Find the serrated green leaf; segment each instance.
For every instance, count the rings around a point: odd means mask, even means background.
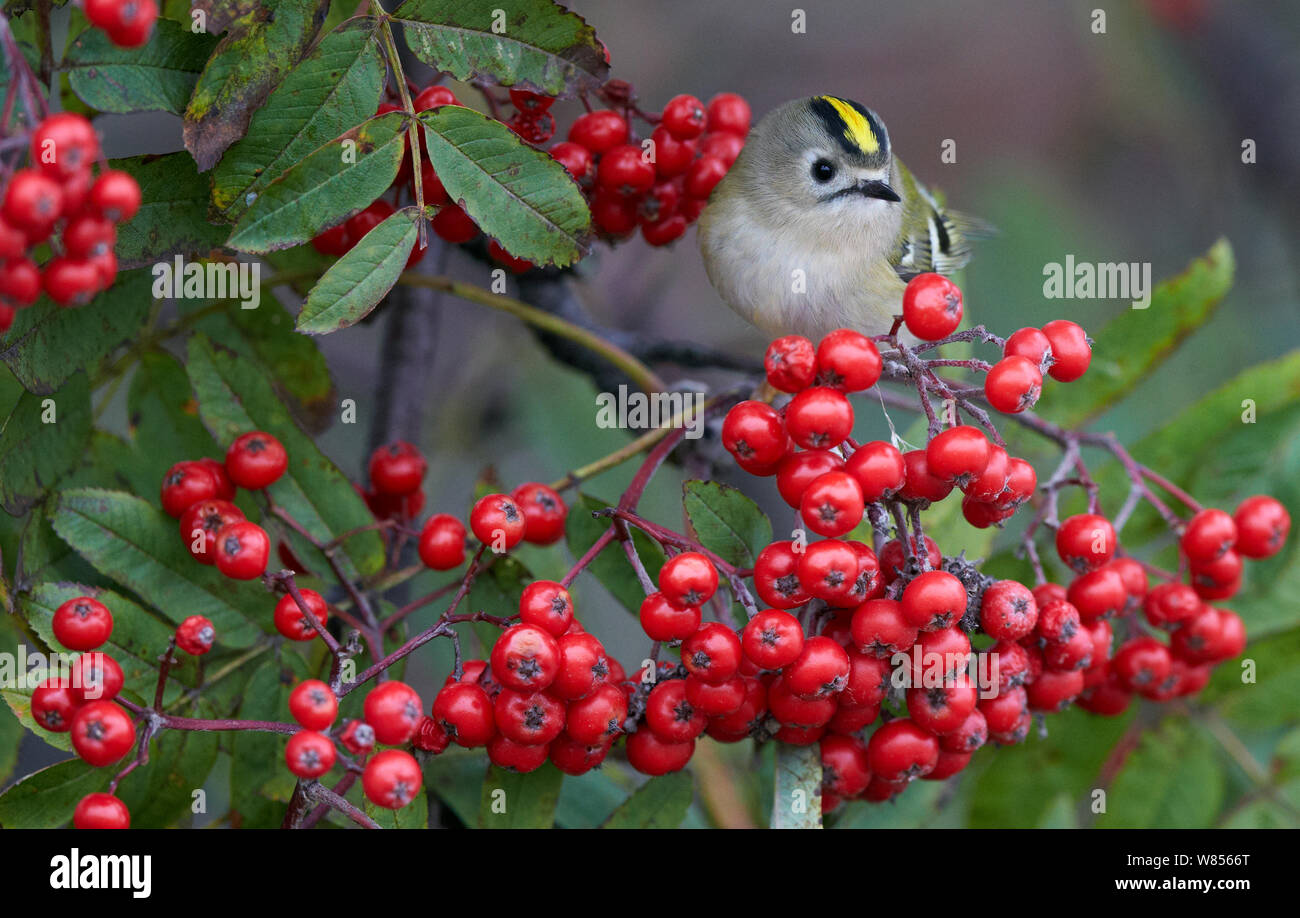
[[[86,104],[99,111],[119,113],[158,110],[179,114],[183,113],[206,61],[218,40],[205,32],[196,33],[174,21],[159,18],[149,41],[143,47],[123,48],[116,46],[100,28],[88,28],[70,42],[64,63],[71,89]]]
[[[685,817],[694,796],[692,776],[687,772],[677,772],[650,779],[639,788],[611,814],[602,828],[621,829],[639,829],[678,828]]]
[[[820,746],[816,743],[806,746],[796,746],[777,742],[774,792],[770,824],[773,829],[822,829],[821,799],[822,795],[822,770]]]
[[[287,802],[295,783],[285,764],[284,754],[287,736],[273,733],[241,731],[232,738],[231,806],[236,812],[254,806],[254,801],[268,799],[282,804]],[[260,663],[249,678],[238,713],[240,719],[251,720],[288,721],[288,698],[294,684],[310,675],[298,654],[287,653]],[[277,807],[281,816],[284,807]]]
[[[247,135],[229,148],[213,172],[213,203],[235,219],[248,207],[246,200],[257,197],[271,182],[304,157],[373,116],[380,100],[386,65],[372,18],[353,20],[325,37],[288,75],[253,115]]]
[[[1106,325],[1095,336],[1092,361],[1087,372],[1086,384],[1055,387],[1048,395],[1053,420],[1069,428],[1096,415],[1128,394],[1157,366],[1170,356],[1184,339],[1208,320],[1232,284],[1235,262],[1231,246],[1226,239],[1219,239],[1205,255],[1194,261],[1180,274],[1158,284],[1152,292],[1149,307],[1143,310],[1129,309]]]
[[[104,790],[112,779],[113,769],[93,768],[80,759],[74,758],[48,767],[27,776],[0,796],[0,826],[7,828],[53,828],[70,823],[77,804],[86,794]]]
[[[620,544],[615,539],[584,570],[598,580],[623,605],[633,614],[637,616],[645,594]],[[591,513],[613,505],[585,495],[579,495],[570,509],[566,525],[566,542],[571,554],[576,558],[581,557],[610,526],[608,518],[593,518]],[[650,577],[656,580],[666,558],[661,547],[638,530],[632,529],[633,543]]]
[[[79,462],[89,438],[92,418],[89,386],[85,373],[77,373],[58,392],[46,397],[24,393],[0,430],[0,466],[5,472],[0,478],[0,506],[14,516],[22,515],[67,472]]]
[[[309,334],[324,334],[351,326],[366,316],[390,290],[403,270],[418,235],[418,209],[409,206],[394,213],[364,236],[358,243],[328,269],[308,294],[297,320],[297,330]]]
[[[263,103],[271,89],[291,70],[314,40],[328,11],[329,0],[261,0],[233,19],[203,69],[185,112],[184,141],[201,171],[208,171],[232,143],[244,135],[254,110]]]
[[[141,187],[142,201],[140,209],[131,221],[118,226],[115,252],[123,269],[151,265],[178,255],[202,256],[223,245],[228,229],[208,222],[208,181],[196,171],[193,160],[183,151],[159,156],[147,155],[112,161],[110,165],[133,176]],[[139,272],[152,279],[152,273]]]
[[[176,358],[164,351],[148,351],[141,355],[127,394],[127,410],[132,439],[137,446],[137,462],[144,467],[142,473],[152,482],[160,482],[168,469],[179,459],[220,458],[221,453],[199,418],[197,403],[193,397],[184,368]],[[159,506],[155,488],[145,494]]]
[[[219,742],[217,733],[188,730],[167,730],[152,742],[149,762],[124,778],[116,794],[129,807],[132,828],[164,828],[173,826],[186,814],[191,812],[195,791],[202,789],[216,761]]]
[[[607,79],[609,69],[604,50],[592,29],[581,17],[548,0],[519,0],[503,5],[494,0],[408,0],[392,15],[403,22],[406,41],[416,56],[436,70],[448,72],[461,81],[481,76],[502,85],[533,89],[551,96],[568,96],[595,89]]]
[[[493,829],[551,828],[564,775],[548,761],[535,771],[524,774],[509,771],[491,764],[482,785],[479,813],[479,827]]]
[[[263,253],[307,242],[324,229],[368,206],[393,183],[404,154],[404,116],[394,111],[368,121],[306,155],[273,180],[240,217],[226,245],[245,252]]]
[[[740,568],[752,568],[758,555],[772,540],[773,529],[771,523],[755,502],[737,489],[717,482],[693,479],[683,482],[683,506],[700,543],[726,561]]]
[[[1127,828],[1209,828],[1222,803],[1224,792],[1224,774],[1211,743],[1203,734],[1184,723],[1166,720],[1156,729],[1145,731],[1137,749],[1125,758],[1123,767],[1108,791],[1105,812],[1097,816],[1096,825],[1100,827]]]
[[[34,508],[27,518],[20,541],[22,568],[22,577],[29,583],[53,580],[87,583],[109,582],[74,551],[54,531],[50,522],[54,501],[47,501]]]
[[[592,220],[584,196],[568,172],[546,153],[524,143],[509,127],[476,111],[457,105],[448,105],[419,114],[430,161],[451,199],[460,203],[478,226],[514,256],[539,264],[571,265],[583,255]]]
[[[53,519],[54,530],[100,572],[126,586],[178,624],[193,613],[207,616],[217,629],[219,643],[227,647],[249,647],[262,633],[252,620],[259,618],[269,624],[270,598],[260,583],[231,581],[211,567],[196,563],[179,537],[175,521],[132,494],[92,488],[79,488],[60,491]]]
[[[29,392],[47,394],[55,391],[78,370],[92,368],[123,341],[135,334],[149,313],[151,302],[149,272],[131,271],[119,275],[113,287],[97,296],[90,304],[77,308],[60,308],[44,297],[34,305],[18,311],[9,332],[0,344],[0,358]]]
[[[373,523],[373,517],[349,482],[294,421],[276,395],[266,373],[223,348],[216,347],[202,335],[196,335],[189,341],[187,369],[199,404],[200,416],[220,446],[226,447],[244,432],[260,429],[277,437],[286,449],[289,459],[288,472],[266,490],[276,504],[292,515],[302,527],[320,541],[329,541],[344,532]],[[381,569],[384,562],[383,543],[378,533],[369,530],[348,540],[339,558],[352,574],[367,576]],[[300,558],[317,559],[322,570],[326,563],[302,537],[295,532],[288,534]]]

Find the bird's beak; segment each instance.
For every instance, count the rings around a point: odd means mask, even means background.
[[[883,181],[877,180],[872,180],[858,184],[858,191],[864,196],[892,202],[900,202],[900,198],[890,185]]]

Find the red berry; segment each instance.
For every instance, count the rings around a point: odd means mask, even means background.
[[[571,700],[587,696],[601,683],[621,681],[612,678],[611,663],[601,643],[593,635],[583,632],[571,632],[557,638],[560,661],[559,671],[547,691],[564,700]]]
[[[134,178],[125,172],[110,169],[101,173],[89,191],[89,203],[93,211],[117,224],[128,222],[136,215],[142,202],[142,195],[138,184]]]
[[[858,332],[848,329],[839,329],[828,334],[821,340],[816,352],[817,380],[818,385],[828,386],[848,392],[864,391],[874,385],[882,373],[882,361],[876,346],[870,339]]]
[[[618,146],[604,153],[597,164],[596,183],[599,188],[626,196],[635,197],[649,190],[655,182],[655,169],[653,164],[645,159],[641,148],[635,145],[628,144]]]
[[[906,586],[901,597],[901,607],[903,615],[910,625],[924,631],[933,631],[954,625],[960,621],[967,608],[967,596],[965,587],[957,577],[944,571],[927,571],[919,575]]]
[[[730,715],[735,712],[744,704],[747,693],[745,679],[739,675],[718,685],[708,683],[693,676],[689,676],[684,680],[685,688],[685,697],[696,710],[709,717]]]
[[[234,485],[252,490],[262,489],[277,481],[285,472],[288,464],[287,453],[278,439],[265,432],[257,431],[243,434],[235,440],[227,450],[225,464],[227,472]]]
[[[584,147],[595,154],[603,154],[627,142],[629,131],[627,122],[617,113],[607,110],[599,110],[581,115],[573,122],[568,134],[568,140]]]
[[[573,142],[566,141],[555,144],[550,150],[550,155],[566,169],[572,178],[580,184],[585,184],[594,176],[594,161],[591,151],[584,146]]]
[[[36,301],[40,294],[42,284],[40,271],[32,261],[23,257],[16,257],[0,263],[0,301],[11,303],[16,307],[26,306]]]
[[[713,190],[726,174],[730,165],[723,159],[713,155],[701,155],[688,168],[685,178],[685,191],[691,197],[699,199],[707,199]]]
[[[674,556],[665,563],[658,577],[659,590],[669,602],[682,607],[699,606],[711,599],[718,587],[718,573],[712,562],[700,552],[688,551]]]
[[[1059,711],[1082,691],[1084,686],[1084,674],[1079,668],[1070,670],[1046,670],[1026,686],[1026,692],[1029,708],[1034,711]]]
[[[1126,607],[1128,595],[1122,579],[1117,571],[1107,565],[1103,568],[1080,575],[1071,582],[1067,594],[1068,600],[1078,611],[1084,620],[1092,620],[1104,616],[1117,614]]]
[[[86,794],[78,803],[74,811],[73,824],[76,829],[128,829],[130,825],[130,814],[126,804],[112,794],[100,792]]]
[[[415,690],[400,681],[388,681],[377,686],[369,691],[364,702],[364,720],[373,728],[377,742],[394,745],[406,742],[418,725],[422,716],[422,702]]]
[[[591,204],[591,209],[593,220],[599,229],[611,236],[620,236],[633,232],[638,226],[636,201],[616,193],[600,190],[595,195]]]
[[[1020,329],[1007,338],[1003,350],[1003,357],[1018,356],[1025,357],[1039,369],[1040,373],[1048,372],[1053,360],[1050,351],[1050,340],[1039,328],[1027,327]]]
[[[446,105],[459,105],[458,99],[451,90],[444,86],[436,85],[427,87],[414,97],[412,103],[416,112],[431,110]]]
[[[707,108],[707,131],[712,132],[719,132],[735,134],[743,137],[748,133],[751,120],[751,112],[750,107],[743,97],[734,93],[720,93],[711,99]]]
[[[1048,372],[1052,378],[1062,382],[1070,382],[1082,376],[1087,370],[1091,360],[1091,343],[1083,329],[1075,323],[1065,320],[1054,320],[1044,325],[1041,330],[1050,342],[1053,360]]]
[[[1038,620],[1038,606],[1031,591],[1020,583],[1010,580],[1000,580],[986,588],[981,598],[980,619],[981,626],[986,633],[998,640],[1017,641],[1033,632]]]
[[[568,512],[568,508],[560,494],[546,484],[531,482],[517,486],[511,493],[511,497],[525,517],[525,542],[542,545],[553,544],[563,537]]]
[[[914,644],[917,636],[917,629],[905,617],[900,603],[892,599],[878,598],[866,601],[856,609],[852,617],[851,630],[854,643],[861,652],[879,657],[886,657],[906,650]]]
[[[1238,593],[1242,581],[1243,563],[1241,557],[1235,551],[1229,550],[1213,561],[1191,565],[1191,581],[1193,588],[1202,599],[1215,600],[1226,599]]]
[[[106,26],[106,30],[112,42],[120,47],[139,47],[148,41],[159,12],[156,0],[128,0],[120,6],[118,19],[115,25]]]
[[[125,680],[123,670],[113,657],[100,651],[91,651],[80,655],[71,667],[72,685],[71,690],[75,699],[79,702],[91,701],[100,699],[109,700],[116,697],[123,687]]]
[[[796,393],[813,384],[817,370],[817,360],[816,351],[810,339],[797,335],[788,335],[774,340],[765,351],[764,363],[767,381],[775,388],[786,393]]]
[[[520,619],[522,623],[536,626],[542,628],[558,639],[569,627],[573,620],[573,610],[572,599],[567,589],[557,582],[543,580],[530,583],[523,591],[520,602]]]
[[[562,734],[547,747],[547,754],[555,767],[565,774],[575,776],[584,774],[602,763],[608,752],[609,744],[605,742],[594,744],[579,743],[566,734]]]
[[[837,454],[823,450],[810,450],[795,453],[782,460],[779,466],[776,478],[777,487],[783,499],[792,507],[799,508],[805,492],[811,483],[825,473],[842,469],[845,463]]]
[[[105,218],[83,212],[70,219],[63,230],[62,237],[66,253],[74,258],[85,259],[111,252],[116,240],[116,231],[113,223]]]
[[[546,693],[522,693],[506,689],[498,695],[494,703],[494,718],[500,735],[519,745],[545,745],[558,736],[563,729],[565,721],[565,705],[559,700]]]
[[[690,139],[679,139],[672,134],[667,127],[660,125],[651,133],[651,139],[654,145],[654,164],[657,176],[664,179],[680,177],[685,173],[697,155],[697,143]]]
[[[977,428],[963,425],[945,430],[932,439],[926,448],[926,464],[929,474],[962,487],[979,479],[987,468],[991,446],[986,436]]]
[[[967,668],[971,654],[970,640],[960,627],[954,626],[920,633],[912,652],[912,685],[930,687],[956,676]]]
[[[43,271],[43,286],[50,299],[61,306],[77,306],[87,304],[99,290],[99,271],[92,263],[85,259],[57,256],[45,265]]]
[[[991,405],[1001,412],[1015,414],[1033,407],[1041,394],[1042,376],[1038,368],[1025,357],[1011,356],[998,361],[987,373],[984,385],[985,396]]]
[[[375,805],[396,810],[408,805],[418,794],[423,784],[423,775],[419,765],[409,753],[396,749],[382,750],[367,763],[362,775],[362,783],[365,796]]]
[[[316,638],[319,633],[291,595],[286,594],[277,601],[274,612],[274,624],[278,632],[287,638],[297,641],[307,641]],[[299,588],[298,590],[311,616],[324,628],[328,620],[328,607],[323,597],[317,592],[308,588]]]
[[[670,99],[663,111],[661,124],[678,139],[690,139],[698,136],[704,131],[707,121],[707,116],[704,105],[699,99],[691,95],[683,94]]]
[[[73,719],[80,706],[80,701],[74,694],[72,688],[56,678],[48,678],[33,690],[30,700],[30,711],[33,719],[45,730],[56,733],[65,733],[71,729]]]
[[[1109,666],[1126,690],[1139,692],[1145,688],[1159,686],[1169,675],[1171,660],[1169,648],[1153,638],[1144,636],[1129,639],[1115,654]]]
[[[24,232],[28,238],[29,243],[42,241],[47,237],[54,223],[60,216],[64,205],[62,188],[56,180],[34,168],[26,168],[15,171],[5,192],[0,212],[8,224]]]
[[[821,535],[834,538],[848,533],[862,520],[864,509],[862,490],[856,479],[846,471],[828,471],[811,482],[805,490],[800,505],[801,516],[808,528]]]
[[[493,678],[504,687],[523,692],[536,692],[546,689],[555,678],[560,666],[559,646],[549,632],[532,625],[522,624],[510,627],[499,636],[491,651],[491,666]]]
[[[710,684],[719,684],[730,680],[738,671],[742,657],[741,639],[728,627],[715,622],[705,624],[683,641],[681,649],[682,663],[689,673]]]
[[[652,730],[642,729],[629,736],[626,749],[629,763],[635,770],[648,775],[657,776],[680,770],[686,765],[694,751],[695,739],[679,743],[669,742],[662,739]]]
[[[378,493],[388,495],[402,495],[411,493],[419,489],[427,470],[427,462],[419,450],[411,444],[403,441],[395,441],[374,451],[370,458],[368,471],[371,483]]]
[[[769,404],[756,401],[745,401],[736,405],[728,413],[722,426],[722,441],[725,448],[738,459],[762,465],[771,465],[779,462],[786,454],[787,437],[779,415]]]
[[[215,641],[216,634],[215,628],[209,619],[200,615],[193,615],[186,618],[177,628],[176,637],[178,647],[185,652],[194,656],[201,656],[210,651]]]
[[[1188,523],[1180,541],[1180,547],[1183,553],[1193,565],[1206,564],[1219,558],[1234,546],[1237,538],[1237,529],[1233,518],[1223,511],[1215,508],[1208,508],[1196,513]]]
[[[937,738],[906,717],[882,725],[871,735],[867,747],[870,769],[873,775],[881,780],[893,782],[909,780],[929,773],[938,764],[939,746]]]
[[[787,612],[775,609],[769,609],[759,613],[749,620],[742,633],[742,648],[745,656],[761,669],[770,670],[779,670],[798,659],[804,647],[804,635],[798,620]]]
[[[66,649],[76,651],[91,651],[108,641],[113,629],[113,616],[105,605],[88,595],[64,601],[55,611],[52,620],[52,629],[56,640]]]
[[[928,466],[928,459],[926,450],[912,450],[902,455],[905,469],[905,482],[898,495],[904,500],[938,502],[947,497],[953,491],[954,483],[946,481],[931,473]]]
[[[312,245],[320,254],[335,257],[340,257],[344,255],[354,247],[356,240],[352,238],[348,230],[348,223],[345,221],[332,227],[323,230],[310,240]]]
[[[962,318],[962,298],[960,289],[947,278],[937,273],[923,273],[915,276],[907,283],[903,298],[903,317],[908,330],[918,338],[928,341],[936,341],[946,337],[955,331]]]
[[[835,698],[802,697],[793,693],[788,686],[783,673],[771,682],[767,696],[769,712],[783,726],[804,730],[811,730],[824,727],[834,716],[838,707]]]
[[[886,586],[897,579],[905,565],[905,556],[902,543],[895,539],[886,542],[879,557],[879,564]],[[942,560],[938,547],[927,535],[925,541],[926,556],[925,565],[930,569],[938,569]],[[909,538],[915,556],[917,547],[915,537]]]
[[[662,740],[673,743],[684,743],[692,740],[703,732],[707,723],[707,716],[695,707],[686,697],[686,680],[673,679],[661,682],[652,689],[646,701],[646,725]]]
[[[471,241],[479,235],[478,225],[458,204],[448,203],[440,208],[430,222],[435,234],[445,241],[454,244],[460,244]]]
[[[845,798],[855,798],[865,790],[871,779],[871,773],[865,744],[857,738],[831,735],[820,739],[820,750],[822,762],[822,778],[823,796],[828,793]]]
[[[623,731],[624,722],[628,715],[627,698],[621,688],[608,683],[597,686],[588,696],[569,702],[567,709],[565,731],[574,741],[588,745],[604,744]]]
[[[902,455],[897,448],[883,441],[869,441],[854,451],[845,464],[845,468],[858,482],[862,490],[864,501],[868,503],[875,502],[900,490],[906,482],[906,466]]]
[[[843,392],[828,387],[820,386],[807,389],[796,395],[787,407],[785,415],[786,425],[790,435],[798,445],[808,449],[831,449],[840,445],[852,432],[854,417],[852,406]]]
[[[1065,519],[1056,532],[1056,547],[1061,560],[1074,570],[1081,573],[1100,568],[1111,560],[1115,552],[1117,541],[1113,526],[1106,518],[1095,514],[1079,514]]]
[[[806,699],[831,697],[839,694],[846,686],[850,672],[849,657],[844,648],[827,636],[816,636],[806,639],[800,656],[785,669],[783,676],[787,689],[796,695]]]
[[[71,731],[71,742],[74,749],[81,758],[93,767],[103,767],[117,762],[134,746],[136,737],[134,724],[124,710],[115,703],[108,700],[100,700],[87,703],[78,709],[73,717]]]
[[[220,483],[210,468],[201,462],[195,461],[181,461],[172,466],[163,478],[160,494],[161,503],[165,512],[173,517],[180,518],[189,507],[198,502],[211,500],[219,497]]]
[[[963,753],[972,753],[982,747],[988,739],[988,726],[983,713],[974,707],[967,716],[956,729],[945,734],[940,737],[941,752],[958,754]]]
[[[347,750],[355,755],[362,756],[367,755],[372,751],[375,740],[373,729],[362,720],[352,720],[347,723],[339,738]]]
[[[338,698],[325,682],[315,679],[310,679],[302,682],[293,689],[289,698],[289,710],[295,721],[309,730],[326,730],[333,724],[338,712]]]
[[[321,733],[311,729],[304,729],[291,736],[286,746],[285,755],[286,763],[291,773],[300,778],[311,779],[317,778],[329,771],[336,759],[336,750],[330,739]]]
[[[248,580],[257,578],[265,572],[269,555],[270,546],[267,534],[260,526],[248,521],[239,521],[228,524],[217,533],[215,544],[216,566],[222,574],[233,579]]]
[[[859,563],[857,553],[847,543],[833,538],[807,545],[798,563],[797,569],[800,583],[809,594],[825,600],[833,605],[849,603],[858,573]]]
[[[496,732],[493,704],[486,691],[475,682],[459,681],[446,684],[436,696],[432,709],[432,718],[438,722],[449,737],[459,745],[470,749],[485,745]]]
[[[1289,532],[1291,521],[1289,513],[1281,503],[1269,496],[1257,495],[1246,499],[1238,507],[1233,517],[1238,533],[1235,549],[1239,554],[1256,559],[1271,557],[1279,551],[1285,542]]]
[[[436,514],[429,518],[422,529],[418,545],[418,552],[422,562],[427,566],[435,570],[449,570],[459,566],[465,559],[466,530],[463,524],[455,517],[448,514]]]
[[[478,500],[471,511],[470,524],[476,538],[495,552],[507,551],[515,547],[523,540],[526,530],[526,520],[518,505],[506,494],[490,494]]]
[[[977,699],[977,688],[968,678],[958,678],[933,687],[915,687],[907,689],[906,700],[909,716],[917,725],[934,734],[941,735],[953,732],[960,728],[975,710]]]
[[[652,640],[671,642],[683,640],[698,629],[701,621],[701,611],[699,607],[675,605],[659,591],[647,596],[640,606],[639,615],[641,627]]]

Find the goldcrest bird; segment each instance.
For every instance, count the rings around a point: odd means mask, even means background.
[[[816,340],[833,329],[849,327],[870,335],[889,332],[893,316],[900,313],[905,281],[922,272],[951,273],[970,259],[969,240],[992,232],[988,224],[947,210],[893,155],[886,126],[874,112],[856,102],[825,95],[791,101],[770,112],[756,125],[732,168],[714,189],[699,222],[699,241],[709,279],[730,308],[770,335],[801,334]]]

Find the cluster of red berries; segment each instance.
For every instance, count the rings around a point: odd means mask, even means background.
[[[116,226],[133,218],[141,205],[141,192],[135,180],[124,172],[101,168],[97,177],[91,168],[101,157],[99,138],[87,118],[71,113],[57,113],[44,118],[30,136],[30,165],[14,172],[0,194],[0,335],[9,329],[17,309],[32,305],[43,291],[60,306],[80,306],[111,285],[117,275]],[[33,258],[34,250],[46,244],[56,253],[39,267]]]
[[[748,104],[738,95],[724,92],[705,105],[694,96],[680,95],[671,99],[661,116],[644,116],[656,124],[649,138],[637,143],[627,108],[623,114],[611,109],[589,111],[573,121],[566,140],[550,147],[551,157],[564,166],[588,197],[596,227],[609,240],[627,237],[639,228],[647,242],[660,247],[680,237],[701,213],[709,195],[739,155],[752,119]],[[311,243],[322,254],[341,257],[396,209],[395,202],[408,192],[414,197],[414,165],[408,149],[393,185],[393,201],[383,196],[343,222],[321,232]],[[426,204],[440,208],[430,223],[436,235],[453,245],[471,242],[480,235],[479,227],[457,202],[451,200],[423,149],[419,157],[422,192]],[[552,97],[513,88],[508,94],[515,111],[504,122],[526,142],[537,146],[549,142],[556,132]],[[445,86],[434,85],[425,88],[411,101],[416,113],[461,103]],[[515,274],[534,267],[529,261],[512,256],[494,240],[488,240],[488,255]],[[401,110],[400,106],[387,101],[379,106],[376,115]],[[406,263],[411,268],[421,259],[425,250],[416,247]]]
[[[103,30],[114,44],[120,47],[139,47],[148,42],[159,14],[157,0],[84,0],[83,6],[86,17],[93,25]]]
[[[33,690],[29,708],[36,723],[51,733],[69,733],[72,746],[79,757],[94,767],[105,767],[120,761],[136,743],[136,730],[130,715],[114,701],[124,686],[123,669],[111,655],[100,650],[113,632],[113,614],[103,603],[88,595],[65,600],[55,611],[51,623],[55,640],[65,649],[79,653],[68,671],[49,677]],[[78,828],[128,828],[130,815],[125,804],[112,794],[94,793],[82,799],[75,810],[74,825]],[[191,616],[177,628],[177,645],[191,654],[205,653],[213,643],[212,623],[202,616]]]
[[[181,461],[172,466],[163,478],[160,494],[164,512],[180,520],[180,533],[192,557],[202,564],[215,565],[222,574],[233,579],[246,580],[257,578],[266,571],[271,542],[262,527],[248,520],[234,501],[236,489],[261,490],[276,482],[287,470],[288,460],[284,446],[272,434],[254,431],[240,435],[228,448],[224,463],[210,458]]]

